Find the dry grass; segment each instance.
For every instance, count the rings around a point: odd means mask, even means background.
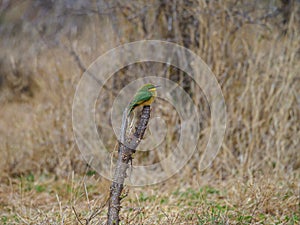
[[[276,181],[262,176],[251,181],[247,181],[237,178],[221,181],[203,182],[201,176],[193,177],[193,183],[175,177],[162,184],[152,187],[130,188],[128,195],[123,201],[121,217],[125,224],[295,224],[299,222],[297,187],[293,182],[288,182],[284,179],[277,177]],[[103,224],[106,218],[106,209],[105,205],[110,182],[91,176],[77,176],[73,174],[64,179],[57,179],[53,176],[41,176],[37,179],[31,174],[18,179],[7,178],[2,181],[1,190],[6,193],[1,193],[1,204],[3,208],[1,219],[3,224],[60,224],[80,224],[79,220],[85,225],[87,220],[92,224]]]
[[[0,34],[1,58],[0,77],[0,155],[2,159],[0,163],[0,220],[2,224],[86,224],[88,219],[92,225],[106,220],[105,205],[109,191],[109,181],[100,178],[85,165],[75,144],[72,130],[71,109],[75,89],[84,69],[105,51],[122,43],[143,39],[159,39],[177,42],[193,50],[211,67],[221,86],[225,98],[228,116],[227,130],[221,151],[207,170],[198,172],[201,149],[177,175],[159,185],[140,188],[130,188],[127,197],[123,199],[122,217],[125,224],[297,224],[300,220],[299,197],[300,163],[300,66],[299,3],[295,0],[293,8],[284,7],[278,2],[273,3],[284,11],[271,14],[269,1],[253,4],[241,1],[235,4],[231,1],[200,1],[192,3],[177,1],[172,4],[164,4],[160,1],[153,1],[151,5],[146,5],[143,0],[132,3],[107,3],[101,6],[94,3],[77,2],[72,8],[63,3],[41,3],[9,1],[1,6]],[[206,142],[209,135],[210,123],[209,107],[200,89],[180,71],[153,63],[131,65],[120,71],[107,82],[108,91],[101,93],[97,108],[99,130],[105,130],[107,148],[114,149],[115,138],[111,128],[108,113],[117,94],[123,86],[141,76],[135,74],[150,74],[154,71],[164,71],[161,75],[178,83],[186,89],[197,102],[203,117],[201,144]],[[157,101],[154,111],[175,127],[179,120],[170,115],[170,106]],[[136,157],[135,165],[146,159],[148,163],[156,161],[161,156],[155,153]],[[170,133],[167,140],[176,140],[176,133]],[[99,106],[101,98],[107,100]]]

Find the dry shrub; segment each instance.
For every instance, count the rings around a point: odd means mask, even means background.
[[[82,73],[97,56],[120,43],[147,38],[153,38],[177,42],[194,51],[211,67],[221,85],[226,102],[228,116],[227,131],[221,151],[207,172],[223,178],[237,175],[252,176],[257,172],[269,173],[292,174],[300,169],[299,152],[299,62],[299,4],[295,2],[288,17],[279,10],[287,9],[278,3],[273,11],[265,2],[255,4],[242,1],[194,1],[153,1],[151,5],[140,1],[129,3],[112,2],[94,3],[79,1],[72,7],[65,2],[55,4],[48,2],[44,4],[27,1],[23,4],[10,1],[1,12],[3,19],[1,23],[2,30],[1,43],[1,101],[3,105],[1,112],[1,154],[6,160],[1,162],[1,170],[11,174],[25,173],[29,171],[52,172],[61,175],[71,170],[84,171],[85,165],[74,142],[71,123],[71,107],[75,89]],[[163,65],[142,63],[125,68],[109,80],[106,85],[111,92],[101,94],[102,99],[107,99],[97,109],[97,116],[101,118],[100,130],[105,129],[108,149],[113,149],[115,144],[114,134],[110,127],[109,110],[115,97],[124,85],[137,78],[155,71],[163,71],[160,75],[177,82],[196,100],[197,107],[203,111],[203,139],[199,141],[203,146],[209,135],[210,117],[208,104],[201,90],[182,71]],[[156,107],[163,118],[175,127],[180,122],[168,113],[169,108],[158,100]],[[192,158],[183,174],[197,170],[201,151]],[[156,162],[160,156],[153,153],[145,156],[148,162]],[[168,139],[177,141],[176,131]],[[25,12],[20,19],[19,11]]]
[[[197,53],[213,71],[222,88],[227,108],[227,131],[220,151],[210,167],[204,171],[199,171],[199,161],[209,136],[211,119],[209,105],[201,89],[181,71],[173,67],[157,63],[138,63],[122,69],[108,80],[105,89],[101,91],[96,106],[96,120],[100,135],[104,138],[106,147],[111,151],[115,150],[116,138],[111,126],[110,110],[117,95],[124,86],[134,80],[154,73],[178,83],[192,98],[200,111],[201,121],[201,135],[198,150],[184,168],[175,176],[158,186],[145,187],[130,192],[129,201],[125,202],[122,217],[128,223],[153,223],[159,221],[166,224],[175,223],[200,222],[195,215],[210,219],[216,217],[213,213],[214,205],[227,208],[218,219],[218,223],[242,224],[241,215],[250,215],[251,223],[279,223],[293,217],[299,207],[298,186],[300,162],[300,126],[299,31],[300,24],[299,1],[204,1],[166,1],[162,0],[125,2],[117,1],[76,1],[71,4],[67,1],[11,1],[3,1],[0,7],[0,119],[0,175],[1,179],[0,194],[4,215],[17,216],[28,223],[53,223],[58,221],[73,224],[76,219],[70,205],[75,205],[77,212],[84,211],[80,218],[89,217],[93,208],[104,204],[108,188],[108,181],[74,177],[73,170],[79,176],[87,172],[86,164],[82,159],[73,137],[71,108],[76,86],[83,72],[99,55],[120,44],[143,39],[159,39],[178,43]],[[172,128],[167,133],[165,151],[136,154],[133,164],[150,164],[158,161],[170,153],[178,141],[178,128],[180,120],[170,104],[158,99],[153,105],[153,113],[160,116]],[[206,185],[225,192],[203,196],[195,190]],[[139,202],[138,193],[144,194],[148,191],[154,198]],[[27,175],[36,177],[33,182],[23,181]],[[132,208],[132,199],[137,199],[138,208]],[[89,191],[85,190],[85,182],[90,182]],[[38,192],[40,186],[46,187],[47,191]],[[170,193],[182,190],[182,196]],[[101,219],[105,219],[106,214],[102,212]],[[163,169],[168,170],[168,165],[164,165]],[[26,190],[26,185],[33,186]]]

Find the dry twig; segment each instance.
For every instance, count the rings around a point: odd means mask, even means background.
[[[126,172],[129,166],[129,164],[132,160],[132,155],[139,144],[144,135],[150,116],[150,106],[144,106],[142,112],[138,125],[134,134],[130,137],[126,139],[127,117],[127,113],[126,109],[123,114],[121,131],[121,135],[118,152],[119,154],[114,176],[112,184],[110,188],[110,194],[108,214],[108,218],[107,223],[108,225],[119,224],[120,219],[119,218],[119,214],[121,206],[120,204],[121,198],[121,194],[124,187],[124,181],[127,176]]]

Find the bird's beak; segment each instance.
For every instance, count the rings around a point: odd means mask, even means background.
[[[155,85],[155,88],[162,87],[159,85]]]

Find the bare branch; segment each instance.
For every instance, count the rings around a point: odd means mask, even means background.
[[[118,159],[112,184],[110,188],[110,195],[107,225],[115,225],[119,224],[120,219],[119,218],[119,214],[121,207],[120,203],[121,199],[121,194],[124,187],[124,181],[127,176],[126,172],[129,166],[129,164],[132,160],[132,156],[143,137],[150,117],[150,106],[144,106],[142,112],[138,125],[134,134],[129,138],[125,138],[126,134],[127,122],[127,110],[123,113],[121,133],[121,140],[119,143],[118,155]]]

